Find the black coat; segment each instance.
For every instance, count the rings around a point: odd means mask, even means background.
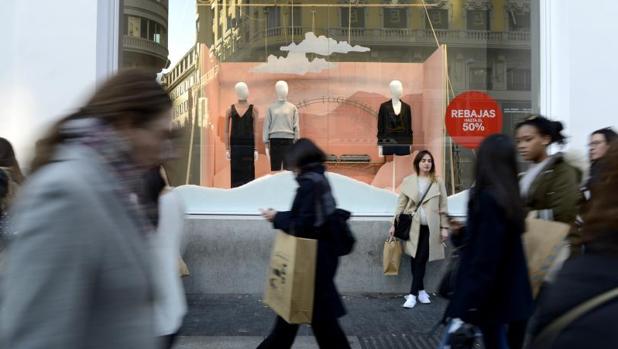
[[[531,333],[534,337],[548,324],[576,306],[602,293],[618,286],[618,256],[602,255],[583,255],[566,261],[555,282],[543,290],[531,329]],[[568,349],[591,348],[618,348],[618,300],[614,299],[582,316],[565,328],[557,338],[552,348]],[[538,349],[532,345],[532,349]]]
[[[296,179],[299,184],[292,206],[291,211],[277,213],[273,222],[275,228],[298,237],[316,239],[318,240],[315,286],[313,320],[317,321],[327,318],[337,318],[345,315],[345,308],[335,285],[334,280],[338,266],[339,258],[337,254],[335,245],[328,231],[319,226],[316,207],[316,202],[320,192],[322,205],[334,210],[334,202],[327,179],[324,175],[324,168],[319,166],[299,175]],[[316,178],[322,179],[316,183]]]
[[[377,133],[378,145],[408,145],[413,144],[412,119],[412,111],[410,105],[402,101],[401,110],[398,116],[395,112],[392,104],[392,100],[390,100],[381,104],[378,115],[378,131]]]
[[[462,245],[460,264],[457,275],[454,294],[445,314],[451,318],[460,318],[466,322],[478,325],[489,324],[504,324],[529,318],[533,310],[533,301],[527,266],[522,243],[523,224],[509,224],[504,211],[490,194],[482,193],[477,204],[469,208],[467,226],[460,233],[459,240],[454,243]]]

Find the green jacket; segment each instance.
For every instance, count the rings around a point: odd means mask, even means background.
[[[551,157],[549,162],[533,182],[530,187],[526,200],[526,208],[530,211],[551,211],[551,216],[553,216],[553,220],[570,224],[574,222],[578,213],[578,205],[580,200],[581,194],[579,190],[579,185],[582,175],[581,171],[570,165],[561,154],[557,154]]]

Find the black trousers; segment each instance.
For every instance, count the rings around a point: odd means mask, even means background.
[[[382,154],[385,155],[394,155],[403,156],[408,155],[411,153],[410,149],[410,145],[383,145],[382,148]]]
[[[234,188],[245,184],[255,179],[254,156],[254,145],[236,145],[232,144],[230,147],[231,180],[231,187]]]
[[[161,347],[163,349],[171,349],[176,341],[177,338],[179,334],[179,332],[177,332],[173,334],[160,337]]]
[[[417,296],[419,291],[424,289],[424,278],[426,270],[426,266],[429,258],[429,227],[426,225],[421,225],[420,228],[419,236],[417,245],[416,256],[411,258],[411,264],[412,282],[410,292],[410,294]]]
[[[270,155],[271,171],[280,171],[283,169],[290,170],[286,160],[286,156],[290,147],[293,145],[294,141],[293,139],[274,138],[269,140],[270,148]]]
[[[320,349],[349,349],[350,346],[344,333],[339,324],[337,318],[327,320],[315,321],[311,324],[314,335]],[[273,330],[270,334],[256,349],[288,349],[292,347],[300,325],[294,324],[290,324],[280,317],[277,316]]]

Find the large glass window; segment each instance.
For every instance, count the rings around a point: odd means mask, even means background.
[[[445,108],[456,96],[472,90],[485,92],[501,106],[503,113],[503,132],[512,134],[514,125],[532,111],[532,91],[539,85],[532,75],[529,3],[499,0],[477,1],[426,1],[427,7],[417,1],[387,2],[388,7],[376,6],[384,3],[366,1],[308,1],[224,2],[212,0],[197,3],[210,11],[198,11],[197,28],[208,28],[193,50],[195,63],[176,70],[174,102],[178,107],[175,121],[183,136],[179,143],[181,156],[170,172],[175,185],[188,183],[219,188],[231,188],[280,171],[284,164],[271,159],[282,155],[276,145],[282,139],[306,137],[316,142],[328,155],[327,167],[329,171],[374,187],[397,191],[402,179],[413,172],[411,161],[418,150],[427,149],[434,153],[439,176],[445,180],[450,194],[470,187],[472,180],[473,150],[456,143],[449,137],[445,128]],[[239,138],[247,142],[251,150],[247,156],[228,160],[227,152]],[[393,105],[391,82],[401,81],[403,112]],[[235,87],[238,82],[246,83],[250,92],[246,104],[240,102]],[[234,128],[233,123],[248,115],[256,117],[255,124]],[[287,83],[287,95],[274,87],[281,80]],[[234,25],[240,29],[227,36],[220,30]],[[149,27],[151,35],[166,31],[161,25]],[[253,157],[253,148],[259,156]],[[251,104],[255,114],[249,112]]]

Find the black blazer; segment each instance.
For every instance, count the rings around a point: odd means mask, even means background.
[[[481,193],[478,205],[470,205],[473,209],[469,208],[467,227],[460,232],[460,241],[453,241],[462,246],[460,264],[456,280],[455,292],[447,310],[447,317],[460,318],[466,322],[478,325],[487,324],[503,324],[529,318],[533,310],[533,301],[527,266],[521,237],[524,227],[508,223],[504,211],[489,193]]]
[[[334,242],[331,238],[329,232],[322,227],[316,227],[317,214],[316,209],[316,201],[318,197],[318,193],[322,193],[322,200],[334,203],[328,182],[324,174],[324,166],[318,166],[310,170],[313,174],[306,172],[299,175],[296,179],[299,185],[290,211],[277,213],[273,222],[274,227],[294,236],[318,240],[314,302],[313,321],[342,317],[346,312],[342,301],[334,282],[339,260]],[[322,179],[321,183],[316,182],[313,178],[317,172]]]
[[[408,145],[413,144],[412,121],[412,113],[410,105],[402,101],[402,107],[399,115],[396,115],[392,104],[392,100],[390,100],[381,104],[378,114],[378,134],[377,132],[378,145]]]

